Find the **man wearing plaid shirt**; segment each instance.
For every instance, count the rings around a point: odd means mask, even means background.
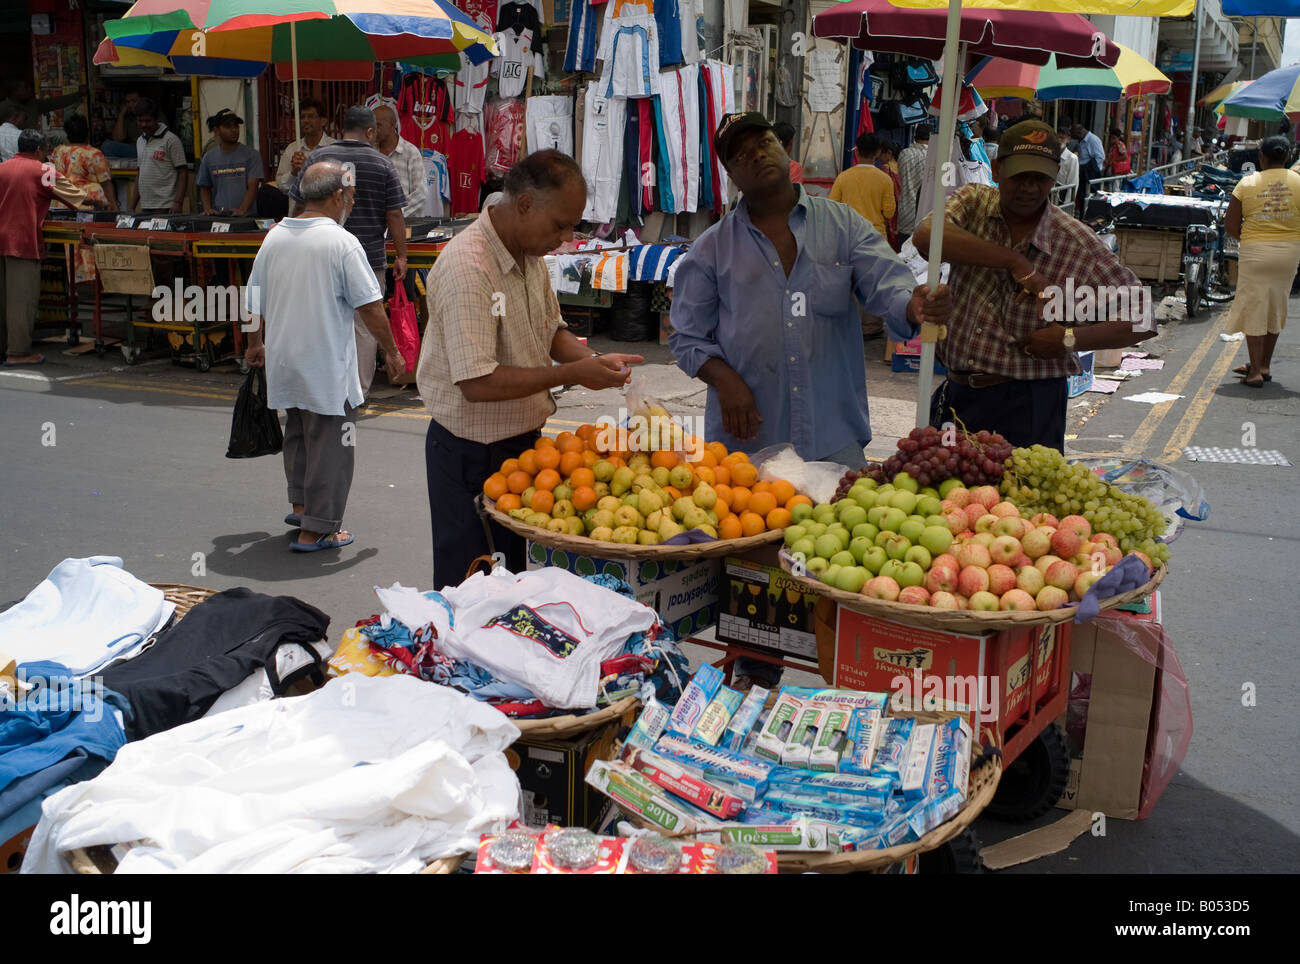
[[[426,467],[431,515],[435,589],[462,582],[472,559],[489,552],[486,532],[473,504],[488,476],[535,443],[545,422],[557,410],[549,389],[577,383],[594,390],[623,386],[630,380],[630,366],[644,361],[640,355],[594,353],[567,330],[542,257],[572,238],[586,205],[586,184],[577,162],[559,151],[545,150],[525,157],[505,176],[503,196],[454,238],[439,256],[428,276],[428,321],[417,370],[419,393],[431,418],[426,440]],[[505,553],[507,568],[520,572],[525,564],[523,539],[492,523],[493,547]]]
[[[1000,432],[1015,446],[1043,445],[1063,451],[1068,377],[1081,371],[1076,351],[1127,347],[1156,334],[1147,312],[1142,310],[1138,279],[1088,227],[1048,202],[1059,168],[1061,149],[1057,134],[1046,124],[1034,120],[1018,123],[1003,134],[993,170],[999,186],[967,185],[947,201],[942,257],[953,266],[950,284],[956,301],[946,336],[937,351],[949,374],[932,399],[932,424],[939,426],[957,416],[971,433],[983,429]],[[929,254],[930,224],[927,216],[912,237],[920,253]],[[1078,300],[1083,291],[1097,298],[1095,310]],[[1115,318],[1113,296],[1122,309]],[[1148,310],[1150,294],[1141,289]]]

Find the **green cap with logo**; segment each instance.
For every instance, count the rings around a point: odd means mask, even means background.
[[[1049,125],[1037,120],[1026,120],[1009,127],[1000,138],[997,156],[1000,178],[1008,178],[1026,172],[1039,173],[1054,177],[1058,174],[1061,155],[1061,145],[1057,134]]]

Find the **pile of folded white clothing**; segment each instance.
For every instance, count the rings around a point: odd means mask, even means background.
[[[518,814],[519,785],[503,751],[520,736],[518,728],[498,711],[452,690],[408,676],[372,677],[351,673],[306,696],[263,702],[206,717],[124,746],[111,766],[94,779],[73,785],[47,799],[22,868],[24,872],[70,872],[70,851],[105,844],[120,856],[116,873],[414,872],[433,860],[474,850],[482,833],[501,832]]]
[[[160,590],[144,583],[122,568],[123,560],[117,557],[66,558],[19,603],[0,614],[0,640],[4,640],[6,653],[20,663],[48,661],[64,665],[75,678],[90,676],[115,661],[136,655],[154,634],[167,624],[175,609]]]
[[[656,620],[653,609],[562,569],[548,567],[516,575],[499,566],[489,574],[478,572],[457,587],[444,588],[442,592],[454,609],[454,619],[447,637],[439,641],[439,649],[450,657],[469,660],[491,671],[495,677],[524,686],[551,708],[588,709],[596,705],[602,662],[620,653],[630,635],[648,630]]]

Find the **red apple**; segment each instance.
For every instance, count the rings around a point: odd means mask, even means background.
[[[1049,527],[1040,527],[1035,528],[1022,538],[1022,546],[1026,555],[1032,559],[1036,559],[1052,551],[1052,538],[1056,530]]]
[[[1049,566],[1062,560],[1058,556],[1049,554],[1038,558],[1034,562],[1035,567],[1046,576]]]
[[[957,509],[964,509],[971,501],[971,491],[963,487],[956,487],[949,492],[946,501],[951,502]]]
[[[862,593],[871,598],[889,601],[896,601],[900,594],[900,587],[894,579],[886,576],[877,576],[866,582],[863,587]]]
[[[977,533],[986,533],[993,534],[993,528],[1000,518],[989,513],[980,517],[976,522],[975,529]]]
[[[932,608],[950,610],[956,610],[960,608],[960,603],[958,597],[951,592],[941,591],[932,594],[930,598],[929,603]]]
[[[1038,513],[1032,517],[1031,522],[1035,527],[1050,527],[1054,529],[1058,527],[1059,523],[1056,517],[1050,513]]]
[[[952,593],[956,591],[959,573],[959,569],[948,567],[932,567],[926,574],[924,586],[931,594],[942,592]]]
[[[970,608],[969,598],[961,594],[956,595],[959,610],[969,610]]]
[[[966,518],[968,528],[975,531],[977,521],[988,512],[982,503],[972,501],[971,503],[962,510]]]
[[[1050,565],[1045,574],[1046,583],[1068,591],[1072,588],[1080,573],[1078,567],[1067,561],[1062,560]]]
[[[952,553],[962,569],[973,567],[985,569],[993,563],[988,549],[976,543],[965,543],[954,547]]]
[[[1081,573],[1076,579],[1071,592],[1071,598],[1075,600],[1081,600],[1093,584],[1101,578],[1102,573],[1090,571],[1086,571]]]
[[[982,505],[986,510],[990,510],[1001,501],[1001,495],[996,487],[989,485],[983,485],[970,490],[972,501],[976,502]]]
[[[943,518],[949,530],[954,536],[958,536],[969,527],[969,523],[964,512],[958,509],[953,509],[943,513]]]
[[[994,564],[988,568],[988,587],[990,592],[1000,597],[1017,586],[1017,578],[1015,573],[1008,565]]]
[[[1019,510],[1014,504],[1008,501],[1000,501],[990,509],[990,513],[1000,518],[1005,518],[1010,517],[1019,518],[1020,515]]]
[[[1106,567],[1112,567],[1119,563],[1123,556],[1122,551],[1117,547],[1108,547],[1105,550]]]
[[[1016,588],[1008,591],[1000,597],[1001,610],[1026,611],[1032,611],[1036,609],[1036,599],[1026,591]]]
[[[1052,538],[1051,543],[1052,552],[1064,559],[1072,557],[1078,554],[1082,541],[1076,530],[1062,527],[1057,529]]]
[[[1140,551],[1135,550],[1131,554],[1138,556],[1146,565],[1148,569],[1154,572],[1154,568],[1152,561],[1148,555]]]
[[[1017,587],[1027,592],[1032,596],[1036,596],[1046,584],[1045,577],[1031,564],[1017,569]]]
[[[987,591],[981,591],[972,595],[970,599],[970,609],[977,611],[997,611],[1000,607],[1000,601],[998,597]]]
[[[1108,533],[1100,532],[1092,535],[1092,541],[1107,547],[1114,548],[1118,548],[1118,543],[1114,536]]]
[[[938,568],[951,568],[955,574],[960,571],[961,566],[957,559],[951,552],[947,552],[934,557],[931,564],[931,569]]]
[[[1008,536],[997,536],[989,548],[991,561],[1009,566],[1022,554],[1021,543],[1015,538]]]
[[[1028,556],[1022,552],[1010,565],[1015,569],[1027,566],[1032,567],[1034,561]]]
[[[898,602],[907,604],[918,605],[925,605],[929,604],[931,596],[929,592],[924,588],[920,586],[909,586],[901,590],[898,597]]]
[[[970,537],[969,542],[983,546],[986,548],[990,548],[996,537],[991,532],[986,531],[975,533]]]
[[[1057,528],[1064,528],[1069,529],[1077,533],[1081,541],[1089,539],[1092,533],[1092,527],[1088,520],[1082,516],[1076,515],[1069,515],[1061,520]]]
[[[1066,591],[1058,587],[1049,585],[1044,587],[1036,596],[1036,608],[1040,611],[1052,611],[1060,608],[1069,602],[1069,597]]]
[[[989,570],[973,565],[968,565],[961,570],[958,581],[958,588],[961,594],[970,597],[979,592],[987,592],[990,584]]]

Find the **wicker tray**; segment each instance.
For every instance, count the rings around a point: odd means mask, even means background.
[[[835,853],[778,852],[778,870],[782,874],[823,873],[885,872],[892,866],[915,855],[937,849],[964,832],[988,805],[995,794],[1002,772],[1002,760],[999,752],[970,770],[967,800],[957,814],[916,841],[885,849]],[[942,722],[960,714],[942,711],[906,711],[890,715],[909,716],[926,723]],[[1002,745],[1001,735],[994,727],[987,733],[991,742],[985,745],[1000,750]],[[630,822],[648,829],[656,829],[633,815],[629,815]],[[984,749],[976,739],[971,760],[977,759]]]
[[[573,739],[583,734],[599,728],[610,722],[621,718],[639,705],[639,697],[629,696],[605,708],[583,715],[568,715],[532,720],[514,720],[521,732],[521,739],[539,740],[544,739]]]
[[[1078,612],[1078,603],[1053,611],[1004,611],[988,612],[968,610],[944,610],[931,607],[873,599],[858,593],[852,593],[832,587],[814,578],[794,575],[789,554],[783,549],[780,555],[780,566],[806,590],[828,598],[852,610],[910,625],[948,632],[980,633],[1023,626],[1052,624],[1073,621]],[[1100,610],[1106,610],[1143,599],[1159,587],[1168,573],[1167,566],[1161,565],[1147,583],[1133,590],[1101,601]]]
[[[557,533],[521,522],[496,509],[494,501],[482,499],[480,504],[483,515],[513,532],[541,545],[603,559],[639,561],[688,561],[737,554],[751,549],[781,541],[784,529],[770,530],[758,535],[736,539],[719,539],[704,543],[666,546],[662,545],[646,546],[596,541],[586,537]]]

